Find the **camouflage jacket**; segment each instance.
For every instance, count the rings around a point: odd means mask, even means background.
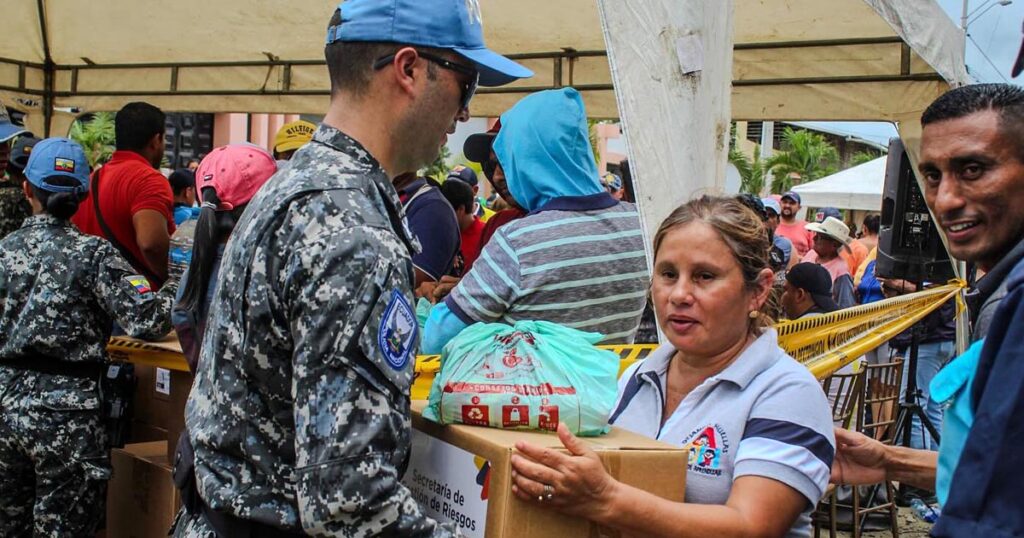
[[[19,228],[27,217],[31,215],[31,208],[20,186],[9,180],[3,180],[0,174],[0,240]]]
[[[157,338],[170,332],[170,310],[177,281],[159,292],[152,291],[146,279],[135,272],[109,242],[100,238],[80,233],[71,223],[46,214],[28,217],[21,228],[0,241],[0,359],[37,357],[72,362],[101,362],[106,360],[106,347],[114,320],[130,335],[142,338]]]
[[[419,334],[413,309],[411,253],[420,248],[407,228],[398,196],[382,168],[362,146],[333,127],[320,126],[311,143],[299,150],[251,201],[227,245],[203,341],[196,378],[187,407],[186,422],[196,455],[196,477],[200,494],[209,506],[245,519],[317,536],[451,536],[454,531],[427,518],[400,479],[409,458],[411,432],[409,395]]]

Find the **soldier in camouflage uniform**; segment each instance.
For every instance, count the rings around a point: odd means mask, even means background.
[[[24,205],[24,197],[21,193],[20,182],[8,173],[9,159],[11,152],[11,141],[16,137],[26,134],[25,129],[13,124],[6,108],[0,102],[0,239],[17,229],[27,215],[27,210]]]
[[[31,215],[31,207],[22,191],[22,184],[25,179],[23,173],[32,148],[39,140],[28,135],[24,135],[17,138],[12,148],[6,165],[7,177],[3,178],[4,173],[0,172],[0,239],[21,227],[24,220]],[[4,145],[0,144],[0,170],[4,167]]]
[[[91,537],[104,513],[106,482],[110,475],[109,453],[98,385],[107,359],[105,347],[114,321],[136,337],[159,337],[170,331],[170,309],[176,285],[165,285],[158,294],[150,290],[146,278],[139,276],[105,239],[81,234],[68,220],[88,188],[88,164],[80,147],[68,139],[48,139],[37,145],[25,171],[31,186],[24,188],[35,213],[19,229],[0,241],[0,536]]]
[[[433,161],[444,138],[468,112],[466,108],[477,83],[498,85],[530,72],[485,49],[475,0],[350,0],[342,3],[328,30],[326,54],[333,90],[331,107],[312,139],[252,199],[227,245],[203,341],[196,378],[186,410],[186,423],[195,452],[195,474],[201,507],[179,517],[174,534],[179,537],[249,535],[381,536],[454,536],[454,527],[428,518],[400,481],[410,452],[410,388],[419,333],[413,307],[411,254],[420,247],[408,229],[392,178]],[[487,61],[476,61],[451,49],[457,43]]]

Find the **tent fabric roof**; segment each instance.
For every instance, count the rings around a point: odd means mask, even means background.
[[[170,4],[153,0],[108,0],[102,3],[47,0],[6,0],[5,5],[5,37],[0,42],[0,100],[28,113],[35,124],[50,95],[58,116],[98,110],[115,110],[128,101],[144,99],[170,111],[320,113],[327,107],[329,85],[323,63],[323,33],[337,0],[285,2],[278,0],[178,0]],[[735,0],[735,44],[733,74],[733,118],[749,120],[897,120],[904,114],[918,112],[951,84],[964,83],[962,35],[933,0]],[[473,103],[473,115],[496,116],[528,92],[570,84],[583,91],[591,117],[618,117],[598,11],[594,0],[481,0],[488,46],[517,58],[537,73],[535,77],[503,88],[482,90]],[[654,28],[648,34],[652,43],[664,37]]]
[[[887,157],[884,156],[836,173],[821,179],[796,186],[792,190],[800,194],[804,207],[834,207],[842,209],[881,211]]]

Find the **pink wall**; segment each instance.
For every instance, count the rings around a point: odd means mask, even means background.
[[[285,124],[300,119],[298,114],[253,114],[249,115],[244,113],[215,113],[214,122],[213,145],[217,147],[233,143],[250,142],[261,146],[271,151],[273,142],[278,130]],[[250,131],[246,132],[247,116],[251,116]]]

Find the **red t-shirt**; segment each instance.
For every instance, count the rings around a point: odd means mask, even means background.
[[[481,239],[486,224],[478,218],[474,218],[473,224],[461,231],[461,247],[460,247],[464,262],[464,267],[463,274],[468,273],[474,263],[479,256],[482,250]]]
[[[116,239],[140,261],[145,261],[137,242],[132,216],[139,211],[148,209],[159,212],[166,218],[169,235],[175,231],[173,215],[173,194],[168,180],[139,154],[129,151],[115,151],[110,161],[102,167],[98,173],[100,184],[99,208],[108,227]],[[107,238],[97,220],[91,192],[81,204],[71,220],[84,233]],[[146,273],[139,267],[134,267],[141,273]]]
[[[524,210],[516,208],[510,208],[498,212],[487,221],[480,238],[478,250],[478,256],[500,226],[528,215]]]
[[[800,221],[796,221],[792,224],[787,224],[784,222],[780,222],[775,230],[775,234],[786,238],[790,240],[796,250],[797,255],[800,259],[813,247],[813,233],[805,229],[806,222]]]

